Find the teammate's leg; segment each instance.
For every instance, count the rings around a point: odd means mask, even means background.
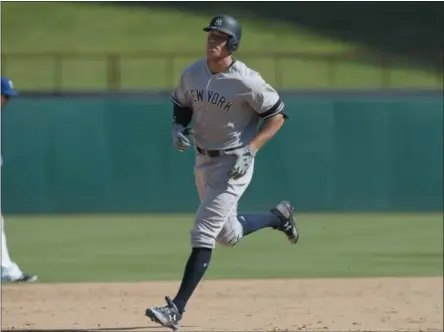
[[[15,262],[11,260],[8,249],[6,237],[4,229],[4,223],[3,216],[0,215],[1,219],[2,236],[1,241],[2,249],[1,274],[1,278],[2,282],[35,282],[38,278],[34,275],[24,274],[19,267]]]
[[[1,226],[2,230],[1,245],[1,251],[2,249],[1,258],[1,276],[2,282],[12,281],[19,279],[24,275],[16,263],[11,260],[8,249],[6,237],[4,229],[4,223],[3,216],[1,216]]]

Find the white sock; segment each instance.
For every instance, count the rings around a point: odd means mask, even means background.
[[[7,246],[6,237],[4,230],[4,223],[3,216],[1,216],[1,226],[2,230],[1,247],[1,278],[7,280],[11,280],[11,281],[19,279],[24,275],[16,263],[11,260],[8,250]]]

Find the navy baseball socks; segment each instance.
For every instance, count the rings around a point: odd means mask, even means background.
[[[173,301],[182,316],[185,307],[204,275],[210,262],[212,253],[212,249],[208,248],[193,248],[190,256],[187,262],[181,284],[178,292]],[[265,227],[272,227],[276,228],[280,226],[281,222],[280,218],[276,215],[271,213],[266,214],[247,214],[239,215],[238,218],[243,228],[243,237]]]
[[[208,248],[193,248],[190,256],[187,262],[181,284],[178,292],[173,301],[182,316],[187,303],[203,277],[207,269],[211,259],[212,249]],[[265,227],[279,227],[281,221],[279,217],[271,213],[267,214],[247,214],[239,215],[238,218],[243,228],[243,235],[245,236]]]
[[[243,236],[253,233],[263,228],[271,227],[272,228],[276,228],[280,227],[282,221],[278,216],[272,213],[265,213],[261,214],[244,214],[238,215],[238,219],[241,224],[243,228]]]
[[[178,292],[173,301],[182,316],[187,303],[203,277],[207,269],[211,259],[212,249],[208,248],[193,248],[190,256],[187,262],[181,284]],[[273,213],[266,213],[262,214],[242,214],[237,217],[243,228],[243,236],[253,233],[263,228],[271,227],[276,229],[280,227],[282,222],[281,218],[277,215]]]
[[[208,248],[193,248],[190,256],[187,262],[184,273],[181,285],[177,294],[173,301],[182,316],[186,305],[205,273],[210,262],[212,253],[212,249]]]

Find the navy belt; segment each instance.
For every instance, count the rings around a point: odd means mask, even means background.
[[[229,149],[219,150],[206,150],[196,146],[196,149],[199,154],[205,155],[209,157],[218,157],[222,155],[223,155],[224,152],[228,151],[232,151],[240,148],[241,147],[227,148]]]

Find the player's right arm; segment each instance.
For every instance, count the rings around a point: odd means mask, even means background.
[[[180,126],[186,128],[190,123],[192,119],[193,113],[191,106],[190,98],[189,94],[186,89],[185,80],[185,73],[182,74],[179,81],[179,85],[175,88],[170,98],[173,104],[173,112],[174,126]]]
[[[173,144],[178,151],[183,152],[191,146],[191,142],[187,136],[191,133],[187,127],[190,123],[192,119],[193,115],[189,94],[186,88],[185,75],[186,74],[182,73],[178,86],[174,90],[171,96],[171,100],[173,103]]]

